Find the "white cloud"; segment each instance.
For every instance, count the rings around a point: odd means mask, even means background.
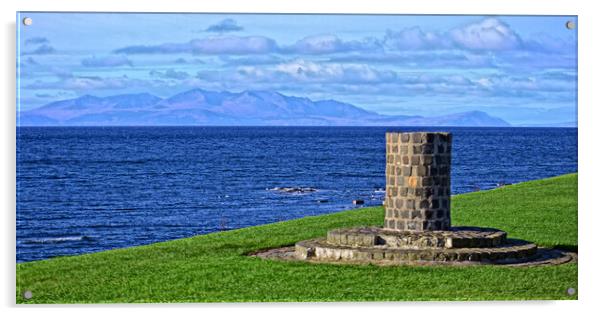
[[[478,22],[451,29],[447,32],[431,32],[425,31],[418,27],[407,28],[399,31],[388,30],[384,38],[385,46],[391,49],[406,50],[433,50],[451,49],[474,50],[479,51],[486,50],[493,51],[518,49],[523,48],[523,40],[508,25],[496,18],[487,18]]]
[[[274,51],[276,47],[276,42],[269,38],[261,36],[251,36],[245,37],[229,36],[227,37],[213,37],[191,41],[191,48],[193,53],[208,54],[253,54],[268,53]]]
[[[457,47],[474,50],[509,50],[521,48],[522,41],[518,35],[506,24],[495,18],[488,18],[481,21],[451,30],[449,35]]]
[[[417,27],[413,27],[411,28],[407,28],[396,32],[391,30],[387,30],[384,40],[385,45],[390,49],[405,50],[437,49],[450,47],[451,43],[443,36],[437,33],[431,32],[426,32]]]
[[[376,51],[381,50],[381,43],[377,40],[373,38],[366,38],[361,40],[344,41],[334,35],[327,34],[321,35],[309,36],[297,41],[294,45],[282,48],[281,51],[286,53],[307,54],[326,54],[343,52],[362,51]]]
[[[259,80],[268,82],[278,80],[284,81],[291,80],[298,82],[353,83],[371,83],[391,81],[396,79],[396,74],[392,71],[384,71],[375,69],[365,64],[320,63],[303,59],[296,59],[294,60],[267,67],[245,66],[238,68],[237,74],[239,80]]]

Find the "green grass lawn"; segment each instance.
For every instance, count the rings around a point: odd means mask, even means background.
[[[116,302],[221,302],[244,301],[389,301],[412,300],[509,300],[532,299],[576,299],[566,294],[567,287],[577,288],[577,263],[556,266],[524,267],[481,266],[463,267],[411,267],[407,266],[385,267],[370,265],[337,265],[274,261],[245,256],[250,251],[293,244],[297,241],[322,236],[331,228],[367,225],[382,225],[383,211],[381,207],[372,207],[205,235],[142,246],[108,251],[98,253],[17,264],[17,303],[93,303]],[[454,225],[469,225],[500,228],[507,231],[509,237],[530,240],[542,246],[577,249],[577,173],[553,178],[523,183],[492,190],[454,196],[452,201],[452,221]],[[30,289],[34,298],[24,301],[21,293]]]

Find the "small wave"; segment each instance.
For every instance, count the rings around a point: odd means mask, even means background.
[[[51,243],[49,244],[57,243],[61,243],[77,241],[89,241],[93,239],[92,237],[88,236],[67,236],[63,237],[58,237],[38,238],[25,240],[24,243],[29,244],[42,244]]]

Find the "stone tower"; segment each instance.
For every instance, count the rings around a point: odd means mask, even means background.
[[[398,231],[420,231],[447,230],[451,227],[450,212],[450,176],[451,154],[451,135],[447,133],[421,132],[411,132],[407,133],[386,133],[386,188],[384,229]]]
[[[452,227],[450,219],[450,193],[451,133],[425,132],[396,133],[386,133],[386,193],[384,207],[384,227],[354,227],[333,229],[328,232],[326,237],[300,241],[295,244],[294,257],[301,260],[334,262],[345,261],[349,262],[395,264],[448,264],[452,263],[503,264],[525,262],[537,257],[537,245],[526,241],[506,238],[506,232],[497,229],[476,227]]]

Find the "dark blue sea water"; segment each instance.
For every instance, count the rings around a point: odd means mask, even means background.
[[[62,128],[22,127],[17,129],[17,261],[27,261],[139,245],[219,231],[333,212],[353,208],[352,199],[364,199],[367,205],[381,205],[383,197],[385,158],[385,131],[420,130],[452,131],[453,135],[452,194],[492,188],[501,183],[507,184],[548,177],[577,171],[577,128],[434,128],[332,127],[132,127]],[[289,194],[266,189],[299,186],[318,188],[315,193]]]

